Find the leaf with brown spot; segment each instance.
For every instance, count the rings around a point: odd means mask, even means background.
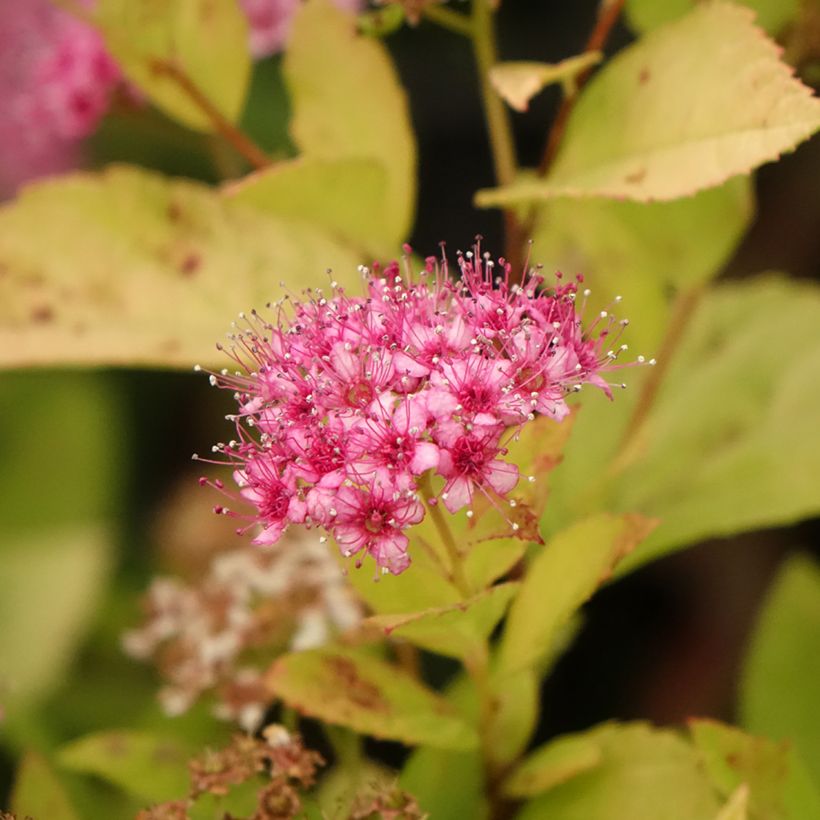
[[[754,25],[751,11],[727,2],[698,3],[690,13],[653,31],[619,53],[593,79],[582,92],[568,122],[562,146],[546,178],[523,179],[503,188],[478,192],[477,203],[484,207],[501,207],[559,197],[604,197],[645,202],[673,200],[722,183],[736,175],[745,174],[793,149],[820,128],[820,102],[780,58],[780,48]],[[640,76],[652,78],[640,84]]]
[[[215,349],[237,314],[282,297],[281,281],[293,292],[329,285],[328,267],[343,286],[360,282],[357,266],[362,260],[353,250],[309,223],[263,213],[238,202],[228,201],[207,186],[125,166],[115,166],[102,173],[78,173],[29,186],[17,200],[0,208],[0,265],[8,272],[0,281],[0,367],[43,365],[105,365],[189,367],[196,363],[223,367],[228,360]]]
[[[445,700],[395,666],[368,656],[341,649],[325,648],[283,655],[276,660],[266,674],[266,683],[271,694],[301,714],[351,729],[359,733],[412,745],[420,744],[446,749],[473,749],[478,741],[476,733]]]

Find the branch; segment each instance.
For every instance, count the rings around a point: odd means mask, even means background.
[[[154,73],[165,76],[174,81],[202,111],[214,125],[215,130],[229,142],[255,169],[259,170],[269,167],[272,163],[270,157],[244,133],[233,125],[214,105],[206,95],[185,72],[172,62],[167,60],[153,60],[150,67]]]

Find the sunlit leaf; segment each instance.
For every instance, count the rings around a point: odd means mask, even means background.
[[[46,760],[37,752],[29,752],[23,757],[17,772],[14,788],[11,797],[11,808],[20,818],[29,817],[47,820],[77,820],[78,817],[64,788]]]
[[[235,121],[241,115],[251,71],[247,22],[236,0],[100,0],[96,3],[94,18],[104,36],[108,48],[131,81],[167,114],[190,127],[202,130],[213,130],[213,122],[193,96],[198,92],[205,96],[213,107],[228,120]],[[177,72],[185,77],[195,92],[181,84]]]
[[[744,783],[737,787],[726,803],[714,820],[748,820],[748,805],[749,791],[748,786]]]
[[[820,467],[820,456],[813,424],[820,370],[820,347],[816,331],[820,318],[820,290],[810,286],[769,277],[718,286],[707,294],[695,309],[640,430],[622,447],[626,424],[647,373],[629,374],[630,390],[611,403],[596,394],[587,394],[563,463],[551,475],[552,493],[543,524],[549,533],[598,509],[635,512],[660,519],[661,525],[617,568],[619,573],[702,539],[797,521],[820,510],[813,479]],[[771,333],[772,317],[789,317]]]
[[[310,0],[303,4],[295,18],[284,62],[284,72],[293,107],[291,134],[302,153],[307,157],[324,160],[369,159],[379,162],[387,174],[387,191],[380,203],[385,239],[398,245],[409,232],[415,208],[416,153],[406,98],[383,44],[357,34],[355,17],[338,10],[327,0]]]
[[[608,820],[624,818],[631,820],[705,820],[718,814],[720,805],[709,782],[701,770],[697,753],[688,743],[671,731],[654,729],[644,724],[607,724],[575,737],[600,747],[601,762],[556,785],[527,804],[517,816],[521,820]]]
[[[267,686],[272,694],[300,713],[383,739],[397,740],[407,744],[423,744],[446,749],[468,749],[476,745],[477,737],[473,728],[464,721],[447,702],[396,667],[374,658],[341,650],[323,649],[285,655],[275,661],[266,675]]]
[[[740,699],[742,722],[750,731],[778,739],[789,739],[794,745],[820,785],[820,712],[817,707],[817,686],[820,676],[820,569],[809,557],[799,556],[788,561],[780,572],[770,593],[751,641],[741,682]]]
[[[652,530],[654,523],[638,516],[599,514],[577,524],[553,537],[530,564],[519,593],[511,606],[500,652],[500,668],[508,673],[536,664],[549,653],[556,636],[556,632],[612,573],[616,565]]]
[[[527,110],[531,99],[547,86],[556,83],[571,87],[573,79],[584,70],[598,63],[603,58],[601,52],[591,51],[566,59],[554,64],[538,62],[499,62],[491,68],[489,74],[490,81],[497,92],[513,109],[523,112]]]
[[[737,729],[714,721],[697,720],[690,722],[692,739],[702,756],[706,772],[720,793],[727,799],[744,783],[749,787],[749,814],[756,820],[811,820],[820,816],[820,794],[815,789],[802,762],[791,745],[748,735]]]
[[[548,273],[558,269],[569,276],[584,275],[584,286],[592,291],[587,304],[590,311],[608,310],[632,321],[623,339],[635,354],[654,355],[668,323],[670,295],[683,288],[703,282],[717,275],[737,246],[754,213],[751,179],[740,176],[719,187],[674,202],[644,203],[598,199],[554,199],[538,207],[532,256]],[[632,373],[625,372],[618,377],[633,382]],[[613,303],[617,296],[623,296],[622,304]]]
[[[680,17],[684,15],[696,5],[697,0],[642,0],[627,0],[625,10],[629,24],[634,30],[643,32]],[[756,12],[756,22],[770,34],[777,35],[796,15],[800,5],[800,0],[734,0],[740,4],[746,6]]]
[[[328,267],[341,284],[359,283],[358,258],[347,248],[306,223],[266,215],[242,204],[226,201],[216,192],[198,183],[168,179],[136,168],[114,167],[100,174],[81,173],[31,186],[18,200],[0,209],[0,314],[0,366],[56,364],[105,364],[191,367],[193,363],[225,365],[227,360],[214,349],[239,311],[259,308],[282,295],[281,281],[293,291],[329,284]]]
[[[58,760],[62,766],[73,771],[94,775],[135,795],[148,801],[159,802],[184,796],[189,790],[188,760],[192,752],[175,739],[132,730],[108,730],[83,737],[61,748]]]
[[[777,46],[752,23],[752,12],[739,6],[719,2],[699,4],[685,17],[653,31],[622,52],[597,74],[581,95],[568,124],[561,148],[547,179],[517,182],[507,188],[479,193],[477,200],[483,206],[499,206],[560,196],[601,196],[642,201],[675,199],[721,183],[738,174],[744,174],[790,150],[820,128],[820,103],[779,59]]]
[[[395,255],[398,248],[384,237],[391,235],[386,224],[387,175],[381,164],[371,159],[321,160],[302,157],[249,175],[223,189],[228,197],[279,217],[304,219],[358,248],[366,249],[375,254]]]
[[[523,762],[515,768],[504,783],[504,792],[513,797],[530,797],[546,791],[602,764],[604,758],[602,745],[584,734],[559,737],[531,752]]]
[[[505,613],[518,585],[513,583],[495,586],[473,598],[453,606],[397,615],[380,615],[369,618],[365,623],[381,629],[387,635],[403,638],[421,647],[440,654],[467,661],[486,655],[486,640]]]
[[[487,753],[491,761],[501,770],[519,757],[529,742],[538,719],[540,702],[540,674],[531,669],[520,669],[511,674],[502,671],[491,674],[488,687],[493,708],[486,730]]]

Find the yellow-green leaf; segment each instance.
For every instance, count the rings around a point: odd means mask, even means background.
[[[59,760],[61,766],[72,771],[94,775],[142,799],[154,802],[183,798],[189,789],[188,761],[193,752],[175,739],[135,730],[109,730],[88,735],[72,742],[60,749]]]
[[[11,809],[21,818],[28,817],[45,820],[77,820],[78,816],[63,786],[47,761],[39,753],[29,751],[24,755],[18,769],[11,798]]]
[[[583,734],[559,737],[531,752],[524,761],[515,768],[505,781],[503,788],[507,795],[518,798],[530,797],[542,793],[600,765],[604,759],[602,747],[599,743]]]
[[[440,654],[469,662],[475,658],[486,663],[486,640],[504,615],[508,606],[518,587],[514,582],[496,586],[470,599],[448,607],[430,609],[415,613],[380,615],[369,618],[365,623],[383,630],[385,634],[406,639],[421,647]]]
[[[741,680],[740,703],[742,722],[750,731],[793,743],[814,776],[816,784],[820,785],[820,716],[817,687],[820,677],[820,566],[807,556],[796,556],[788,561],[781,570],[768,597],[752,637]]]
[[[65,365],[191,366],[196,363],[224,366],[227,360],[214,349],[239,311],[259,308],[282,295],[281,282],[292,291],[329,284],[328,267],[342,285],[360,282],[356,267],[361,260],[347,247],[306,223],[263,214],[248,206],[226,200],[215,191],[195,182],[163,178],[155,173],[123,166],[99,174],[81,173],[32,185],[15,201],[0,209],[0,318],[0,366]]]
[[[284,72],[292,103],[291,135],[305,157],[323,160],[370,159],[379,163],[387,175],[387,195],[373,207],[382,209],[383,241],[397,246],[409,232],[415,209],[416,152],[406,98],[388,54],[382,43],[358,34],[354,17],[338,10],[327,0],[308,0],[296,14],[284,62]]]
[[[538,207],[532,255],[548,272],[559,270],[570,276],[583,274],[586,287],[592,290],[587,307],[592,311],[609,310],[632,320],[623,340],[635,354],[654,355],[668,323],[670,296],[681,289],[703,282],[717,275],[737,246],[754,213],[751,179],[738,176],[721,186],[673,202],[643,203],[592,198],[580,199],[561,198],[549,201]],[[623,379],[633,381],[631,374],[623,373]],[[613,304],[617,296],[624,298],[621,304]]]
[[[610,820],[614,818],[634,820],[707,820],[718,813],[720,806],[710,783],[702,771],[696,751],[683,739],[672,731],[656,729],[641,723],[619,725],[607,724],[574,737],[600,747],[601,762],[551,787],[526,805],[517,817],[521,820]]]
[[[639,516],[599,514],[577,524],[553,537],[530,564],[521,588],[510,609],[499,656],[500,670],[508,674],[520,669],[537,665],[550,651],[560,627],[567,623],[575,612],[612,573],[615,567],[653,528],[655,523]]]
[[[571,89],[573,80],[579,73],[597,64],[602,58],[602,52],[592,51],[566,59],[554,64],[540,62],[520,61],[498,63],[491,68],[489,74],[490,81],[497,92],[513,109],[523,112],[527,110],[531,99],[547,86],[558,82]]]
[[[820,793],[815,789],[803,764],[793,747],[787,742],[778,743],[774,741],[745,734],[739,729],[709,720],[696,720],[690,722],[692,740],[701,755],[706,772],[716,788],[725,799],[731,796],[737,788],[746,783],[749,790],[748,802],[750,815],[757,820],[813,820],[820,817]]]
[[[223,188],[226,196],[276,216],[303,219],[356,247],[387,256],[397,252],[396,245],[384,238],[391,235],[387,225],[388,212],[385,208],[388,191],[388,177],[382,164],[372,159],[352,159],[330,160],[313,158],[308,156],[281,163],[249,175]]]
[[[749,790],[747,784],[743,783],[734,791],[720,811],[714,820],[748,820],[748,808]]]
[[[691,10],[698,0],[627,0],[625,10],[629,24],[635,31],[644,32],[682,16]],[[741,5],[747,6],[755,12],[757,24],[773,35],[778,35],[797,14],[801,0],[734,0]]]
[[[229,121],[237,121],[242,112],[251,71],[247,22],[236,0],[99,0],[95,7],[94,20],[102,32],[108,48],[127,76],[165,113],[192,128],[212,131],[215,125],[195,98],[197,94],[204,95],[215,109]]]
[[[94,613],[110,569],[110,535],[100,526],[81,528],[64,527],[47,531],[39,535],[16,536],[5,533],[0,569],[0,685],[5,701],[20,704],[40,697],[59,683],[72,658],[73,651]]]
[[[379,738],[399,741],[409,745],[422,744],[444,749],[471,749],[479,742],[476,733],[445,700],[396,667],[380,660],[345,650],[328,648],[284,655],[277,659],[267,672],[266,683],[271,694],[302,714]]]
[[[483,206],[501,206],[559,196],[600,196],[641,201],[676,199],[722,183],[733,176],[746,173],[792,149],[820,128],[820,101],[794,77],[790,68],[780,61],[778,47],[753,24],[750,10],[723,2],[701,3],[684,17],[652,31],[614,58],[585,88],[568,123],[560,151],[546,180],[522,181],[500,190],[480,192],[476,200]]]

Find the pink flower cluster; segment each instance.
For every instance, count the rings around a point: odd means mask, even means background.
[[[293,18],[301,4],[301,0],[239,0],[249,22],[250,30],[250,49],[255,58],[262,58],[280,51],[284,48],[289,36]],[[342,10],[355,13],[361,10],[365,0],[334,0],[334,4]]]
[[[304,302],[286,298],[275,305],[276,320],[271,323],[254,311],[232,337],[231,354],[241,369],[211,376],[212,383],[234,390],[240,412],[228,417],[237,423],[238,439],[213,448],[232,465],[240,495],[257,509],[252,521],[262,526],[254,543],[274,544],[289,524],[319,525],[331,534],[345,556],[370,554],[382,570],[400,574],[409,564],[407,529],[425,516],[422,494],[430,504],[440,500],[451,514],[471,505],[478,492],[496,504],[516,486],[519,476],[516,465],[506,460],[505,441],[539,413],[560,421],[569,411],[564,397],[587,383],[611,392],[602,375],[626,346],[609,350],[627,321],[617,322],[604,311],[584,332],[576,305],[578,282],[547,287],[534,269],[514,281],[509,264],[476,250],[459,256],[460,278],[451,281],[446,266],[429,257],[415,281],[409,264],[363,270],[367,296],[350,297],[334,281],[329,298],[315,291]],[[437,476],[437,494],[433,497],[431,476]],[[217,512],[239,515],[221,506]]]
[[[0,146],[4,159],[0,168],[0,187],[12,189],[28,178],[53,171],[64,170],[74,158],[76,141],[92,133],[108,109],[113,90],[121,79],[121,71],[106,50],[101,38],[90,26],[61,11],[46,0],[0,0],[0,88],[3,92],[4,104],[0,117]]]

